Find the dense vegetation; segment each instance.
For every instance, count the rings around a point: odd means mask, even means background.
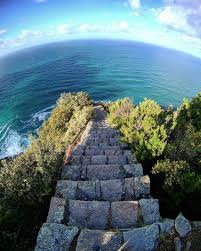
[[[43,124],[35,138],[31,137],[29,148],[22,154],[11,160],[2,161],[0,169],[0,241],[0,250],[32,250],[37,233],[40,226],[45,219],[49,205],[50,198],[55,189],[55,182],[61,170],[66,149],[79,131],[88,121],[91,117],[93,111],[90,98],[87,94],[83,93],[71,94],[71,93],[61,95],[57,104],[48,120]]]
[[[183,103],[175,112],[171,106],[165,109],[152,100],[146,99],[136,106],[127,98],[114,102],[109,105],[109,113],[108,118],[111,125],[121,131],[123,141],[128,142],[133,151],[136,155],[138,160],[144,165],[144,169],[152,177],[152,190],[160,200],[161,204],[161,209],[163,216],[176,216],[179,211],[183,211],[190,219],[200,219],[201,197],[201,93],[200,93],[190,101],[185,99]]]

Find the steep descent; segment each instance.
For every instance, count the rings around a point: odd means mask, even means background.
[[[73,151],[73,159],[70,165],[64,166],[61,178],[57,183],[55,195],[51,200],[50,207],[46,223],[44,223],[39,232],[35,251],[64,251],[68,250],[85,251],[95,251],[102,250],[106,251],[129,250],[156,250],[159,237],[159,226],[155,223],[159,221],[160,217],[158,200],[151,197],[150,192],[150,180],[148,176],[144,176],[142,167],[128,148],[126,144],[120,142],[120,137],[119,132],[109,127],[106,118],[106,113],[100,105],[94,108],[95,112],[95,116],[93,120],[89,122],[84,133],[79,143]]]

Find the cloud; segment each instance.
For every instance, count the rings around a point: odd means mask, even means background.
[[[184,31],[184,32],[188,33],[192,32],[192,30],[187,21],[187,19],[188,11],[182,7],[172,6],[167,6],[161,11],[158,17],[159,21],[164,24],[176,30]]]
[[[199,0],[164,0],[165,7],[162,9],[158,16],[158,20],[163,24],[170,28],[183,32],[189,35],[194,36],[201,37],[201,1]]]
[[[62,24],[58,26],[57,29],[58,33],[63,34],[69,33],[70,31],[70,26],[67,24]]]
[[[7,31],[4,29],[0,29],[0,36],[5,34]]]
[[[119,27],[120,31],[127,31],[129,27],[129,25],[127,21],[124,20],[119,23]]]
[[[38,37],[42,35],[42,32],[41,31],[27,30],[22,30],[19,36],[19,39],[24,39],[22,40],[26,39],[30,39],[34,37]]]
[[[140,0],[128,0],[128,2],[131,8],[135,10],[138,9],[142,8],[141,7],[141,3]]]

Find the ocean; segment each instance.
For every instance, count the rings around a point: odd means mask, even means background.
[[[36,132],[43,122],[49,115],[57,100],[61,93],[68,92],[87,91],[95,101],[110,101],[125,97],[130,97],[136,104],[143,100],[145,97],[154,99],[163,106],[167,106],[170,104],[177,106],[181,104],[184,97],[188,98],[192,98],[197,92],[201,91],[201,59],[183,53],[168,49],[147,44],[130,41],[119,40],[75,40],[48,44],[22,50],[0,58],[0,158],[4,158],[10,156],[20,153],[28,144],[28,135]]]

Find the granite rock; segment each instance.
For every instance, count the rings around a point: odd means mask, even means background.
[[[40,230],[38,234],[37,240],[37,244],[35,248],[35,251],[68,251],[73,240],[77,234],[79,230],[77,227],[68,227],[61,224],[53,223],[44,223]]]

